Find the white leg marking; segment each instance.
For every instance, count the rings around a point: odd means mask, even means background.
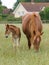
[[[19,46],[20,42],[18,37],[17,39],[17,44],[16,42],[17,46]]]
[[[16,47],[16,39],[13,39],[14,43],[13,42],[13,47]]]
[[[13,47],[17,46],[18,47],[20,43],[19,38],[15,38],[17,39],[12,39],[14,40]]]

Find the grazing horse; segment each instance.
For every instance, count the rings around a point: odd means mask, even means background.
[[[12,39],[14,43],[13,42],[13,47],[16,48],[16,46],[19,46],[20,42],[21,35],[20,28],[16,27],[17,26],[7,24],[6,26],[5,37],[8,38],[8,36],[10,33],[11,31],[12,35]]]
[[[28,40],[28,44],[29,50],[33,43],[33,45],[35,50],[38,51],[39,49],[39,47],[41,39],[41,35],[43,34],[42,29],[42,22],[39,14],[34,12],[35,13],[29,13],[22,17],[22,27],[23,31],[26,36]]]

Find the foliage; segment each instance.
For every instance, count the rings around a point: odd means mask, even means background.
[[[42,20],[49,20],[49,7],[47,7],[43,10],[45,11],[42,11],[39,13],[41,17]]]
[[[3,10],[8,7],[0,5],[0,14],[2,14]]]
[[[2,5],[2,4],[1,0],[0,1],[0,5]]]
[[[31,0],[17,0],[20,2],[31,2]]]
[[[12,21],[16,20],[13,15],[9,15],[7,18],[8,21]]]
[[[49,2],[49,0],[46,0],[46,2]]]
[[[17,21],[16,23],[18,23],[18,21],[22,21],[21,20],[21,18],[16,18],[12,15],[8,15],[7,20],[8,21]]]
[[[5,18],[10,14],[2,14],[2,17]]]
[[[19,1],[15,2],[13,9],[14,11],[15,9],[19,3]]]
[[[0,21],[2,21],[2,16],[0,16]]]
[[[15,10],[15,9],[19,3],[20,2],[31,2],[31,0],[17,0],[14,5],[13,10]]]
[[[44,20],[45,16],[44,15],[44,11],[42,11],[38,14],[40,14],[42,20]]]
[[[3,11],[1,4],[0,6],[0,14],[2,13],[2,9]]]
[[[49,2],[49,0],[33,0],[36,2]]]
[[[49,19],[49,7],[48,7],[44,9],[45,17],[47,19]]]

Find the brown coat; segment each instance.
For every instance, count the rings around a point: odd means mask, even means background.
[[[39,48],[39,44],[41,40],[42,28],[42,22],[40,18],[39,14],[38,14],[34,12],[35,13],[30,14],[26,14],[22,19],[22,27],[23,31],[26,36],[28,40],[28,45],[30,49],[30,47],[33,42],[34,46],[34,47],[37,47],[35,49],[37,50]]]

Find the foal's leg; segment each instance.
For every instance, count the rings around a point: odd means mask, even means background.
[[[18,36],[16,44],[17,46],[18,48],[20,44],[20,38]]]
[[[16,39],[13,38],[12,40],[13,42],[13,48],[16,52]]]

